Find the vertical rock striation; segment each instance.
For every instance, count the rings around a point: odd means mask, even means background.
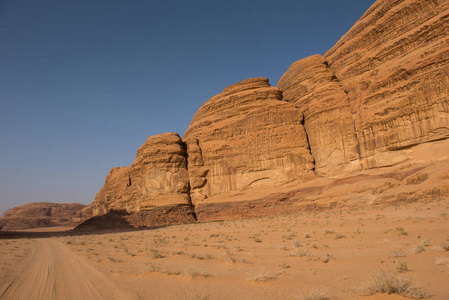
[[[205,103],[195,115],[183,138],[187,146],[188,160],[192,202],[196,207],[200,205],[214,202],[212,197],[225,194],[234,191],[255,188],[265,186],[275,186],[296,180],[313,176],[314,162],[310,152],[305,131],[302,124],[303,116],[292,104],[282,100],[282,92],[277,88],[271,87],[266,78],[252,78],[227,87],[222,93],[215,96]]]
[[[182,139],[175,132],[150,137],[139,150],[135,161],[130,167],[112,168],[93,204],[79,214],[80,219],[115,211],[124,211],[129,214],[125,219],[134,226],[151,226],[195,221],[195,212],[199,220],[208,220],[263,215],[297,208],[306,195],[315,194],[319,198],[324,188],[319,186],[300,187],[302,183],[318,175],[325,181],[333,174],[394,165],[410,158],[406,149],[419,144],[449,138],[449,2],[445,0],[377,0],[340,41],[324,55],[315,55],[295,62],[282,77],[276,87],[271,87],[267,79],[262,77],[247,79],[226,88],[201,106]],[[277,191],[289,189],[286,184],[292,182],[296,191],[273,193],[270,189],[281,186]]]
[[[305,115],[305,127],[308,133],[312,151],[315,158],[318,172],[326,173],[354,163],[359,159],[361,167],[368,168],[391,165],[405,158],[400,152],[391,153],[421,143],[449,138],[449,36],[449,2],[442,0],[423,1],[419,0],[398,0],[394,1],[380,0],[374,4],[339,42],[322,57],[314,56],[294,63],[278,83],[278,87],[283,91],[285,99],[295,104]]]
[[[295,62],[282,77],[276,86],[283,91],[284,99],[294,104],[304,117],[304,124],[308,137],[312,154],[315,160],[315,170],[318,175],[325,175],[337,168],[350,166],[354,169],[360,168],[359,157],[359,151],[356,137],[354,133],[354,122],[348,95],[335,75],[321,55],[315,55]]]
[[[185,152],[180,136],[175,133],[166,133],[150,137],[138,150],[135,161],[130,167],[112,168],[106,177],[104,185],[97,195],[94,202],[80,213],[79,219],[85,219],[95,216],[105,214],[111,211],[118,211],[125,212],[132,215],[126,217],[133,227],[144,226],[157,226],[178,223],[182,223],[195,221],[194,215],[189,196],[189,183]]]

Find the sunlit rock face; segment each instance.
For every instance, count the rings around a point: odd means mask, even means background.
[[[337,178],[351,175],[355,171],[384,172],[375,168],[391,166],[420,157],[423,162],[422,149],[429,146],[427,153],[437,153],[441,156],[448,155],[441,144],[436,152],[431,150],[449,136],[449,2],[445,0],[378,0],[325,55],[314,55],[293,63],[274,88],[264,77],[247,79],[226,88],[201,106],[182,139],[174,132],[150,137],[138,151],[136,160],[130,167],[112,168],[93,204],[76,215],[80,220],[110,212],[122,217],[134,227],[173,224],[185,222],[252,217],[309,209],[326,209],[351,200],[346,195],[347,187],[342,188],[343,200],[334,200],[335,194],[325,194],[332,186],[354,181]],[[365,173],[352,178],[366,179]],[[390,175],[395,179],[401,172]],[[325,186],[336,177],[335,183]]]
[[[150,137],[137,151],[136,159],[130,167],[112,168],[106,177],[104,185],[97,195],[94,202],[80,213],[80,220],[95,216],[105,214],[110,211],[120,211],[133,214],[137,214],[141,217],[134,216],[132,220],[137,220],[132,226],[156,226],[179,222],[181,223],[194,221],[194,216],[189,197],[189,181],[186,166],[186,156],[183,144],[178,134],[174,133],[166,133]],[[171,212],[173,218],[166,218],[167,212]]]
[[[292,102],[304,117],[304,124],[312,154],[315,160],[315,172],[319,175],[325,175],[338,168],[351,166],[356,169],[360,167],[358,143],[354,131],[354,122],[348,95],[335,75],[321,55],[314,55],[294,63],[281,78],[277,86],[283,91],[284,100]]]
[[[233,191],[256,188],[264,186],[275,186],[296,180],[313,176],[314,161],[311,155],[303,125],[303,117],[292,104],[282,100],[282,93],[278,88],[270,86],[266,78],[251,78],[225,88],[223,92],[215,96],[205,103],[195,115],[183,138],[187,146],[188,160],[188,168],[190,180],[190,193],[192,201],[195,206],[203,203],[208,203],[211,197]]]
[[[317,173],[325,174],[346,167],[351,169],[379,167],[394,164],[408,158],[400,150],[420,143],[449,138],[449,41],[447,33],[449,29],[449,1],[432,1],[408,0],[406,1],[377,1],[338,43],[323,56],[314,56],[295,62],[276,85],[283,91],[284,99],[294,103],[305,115],[305,126],[316,163]]]

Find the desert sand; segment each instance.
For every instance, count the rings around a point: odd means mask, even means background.
[[[28,233],[5,238],[0,241],[1,299],[328,299],[400,299],[407,299],[424,296],[434,299],[449,299],[449,243],[448,198],[414,203],[378,205],[367,208],[350,208],[319,212],[306,212],[284,216],[178,225],[163,228],[121,232],[91,232],[80,235],[69,232],[52,234],[46,233],[39,237]],[[379,279],[382,274],[387,278],[410,279],[410,287],[401,292],[404,296],[383,294],[374,288],[380,286]],[[314,294],[322,297],[305,298]]]

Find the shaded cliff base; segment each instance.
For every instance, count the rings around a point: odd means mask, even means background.
[[[173,225],[196,222],[196,217],[190,205],[175,205],[171,206],[165,206],[159,207],[149,210],[145,210],[133,213],[128,213],[125,211],[111,211],[103,215],[93,217],[83,222],[74,228],[75,230],[82,231],[103,230],[126,229],[148,227],[160,227],[169,225]]]
[[[336,174],[331,177],[316,178],[305,182],[293,182],[277,187],[250,189],[214,196],[193,206],[185,205],[176,205],[159,207],[134,213],[111,213],[105,216],[97,217],[95,224],[91,219],[80,225],[77,229],[110,229],[118,217],[124,220],[118,228],[158,227],[177,224],[273,216],[296,214],[302,212],[308,212],[329,211],[344,208],[368,208],[380,205],[419,202],[442,199],[449,196],[449,140],[443,140],[419,145],[394,152],[396,158],[401,157],[396,164],[388,167],[376,168],[348,173]]]

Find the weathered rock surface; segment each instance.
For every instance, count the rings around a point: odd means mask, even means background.
[[[418,144],[449,137],[449,38],[447,34],[449,30],[449,2],[440,0],[424,1],[419,0],[385,1],[381,0],[375,3],[340,41],[322,57],[314,56],[294,63],[279,82],[278,86],[283,92],[285,99],[295,104],[305,114],[305,127],[308,134],[318,173],[324,174],[337,170],[343,166],[368,168],[391,165],[407,158],[401,153],[396,151]]]
[[[250,217],[313,209],[318,210],[347,205],[368,205],[385,202],[410,201],[432,197],[447,197],[449,193],[448,175],[439,167],[448,166],[449,108],[449,2],[445,0],[378,0],[340,41],[324,55],[315,55],[295,62],[282,77],[276,87],[271,87],[265,77],[247,79],[228,87],[205,103],[195,115],[182,140],[177,134],[169,133],[152,137],[138,150],[136,161],[129,167],[113,168],[93,204],[78,215],[79,219],[105,214],[112,211],[121,211],[119,219],[132,226],[155,226],[195,221],[195,212],[199,221]]]
[[[191,206],[189,194],[189,183],[185,151],[180,137],[175,133],[166,133],[150,137],[138,150],[135,161],[130,167],[112,168],[106,177],[104,185],[97,195],[94,202],[77,216],[81,220],[113,211],[125,212],[129,214],[139,215],[132,217],[141,221],[132,223],[135,227],[142,226],[158,226],[170,223],[182,223],[195,221],[193,210]],[[164,217],[168,211],[171,212],[171,218]]]
[[[192,202],[196,206],[210,202],[209,199],[214,196],[238,190],[257,188],[264,186],[277,186],[289,182],[313,177],[314,162],[310,152],[305,132],[302,124],[302,116],[292,104],[282,100],[282,94],[278,88],[271,87],[266,78],[251,78],[225,88],[223,93],[216,95],[204,104],[195,115],[182,140],[187,144],[188,162],[188,168],[190,179],[190,191]]]
[[[294,104],[304,117],[304,124],[308,137],[312,154],[315,160],[315,172],[319,175],[325,175],[337,168],[350,165],[353,169],[359,169],[359,154],[358,143],[355,135],[350,103],[347,94],[335,75],[321,55],[315,55],[295,62],[282,77],[277,85],[283,92],[284,99]]]
[[[86,207],[86,205],[77,203],[72,203],[68,204],[62,203],[36,202],[38,203],[30,203],[15,207],[5,212],[0,219],[0,230],[14,230],[62,226],[73,226],[77,223],[72,221],[73,216],[82,209]]]

